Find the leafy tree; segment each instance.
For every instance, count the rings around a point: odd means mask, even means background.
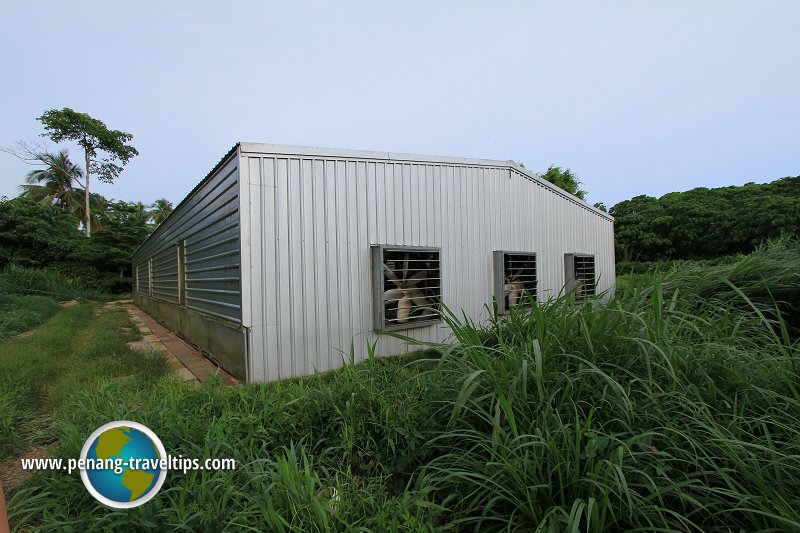
[[[83,148],[85,159],[85,212],[84,223],[87,238],[91,236],[91,212],[89,186],[91,173],[95,172],[101,181],[111,183],[119,176],[125,164],[139,152],[127,143],[133,138],[131,134],[116,130],[110,130],[103,122],[84,113],[79,113],[67,107],[60,110],[50,109],[36,119],[43,123],[47,136],[54,142],[75,141]]]
[[[610,209],[615,218],[617,258],[622,260],[656,261],[662,259],[707,259],[739,253],[748,253],[764,240],[782,235],[800,236],[800,176],[783,178],[766,184],[749,183],[739,187],[699,188],[684,192],[669,193],[658,199],[647,196],[639,196],[619,203]]]
[[[162,198],[155,201],[150,207],[149,213],[154,223],[158,225],[164,221],[173,211],[173,204],[166,199]]]
[[[122,201],[109,201],[101,217],[102,225],[90,240],[84,239],[80,246],[69,256],[67,268],[72,267],[72,271],[66,272],[74,277],[82,277],[81,281],[87,285],[114,292],[130,290],[131,272],[131,256],[136,249],[149,235],[151,228],[143,217],[140,209],[141,203],[130,203]],[[90,270],[85,269],[90,264]]]
[[[569,168],[565,170],[558,166],[551,165],[546,172],[537,175],[582,200],[585,200],[587,192],[581,189],[582,184]],[[608,212],[604,203],[598,203],[593,205],[603,211]],[[524,162],[516,162],[521,168],[526,169]]]
[[[103,214],[106,208],[108,200],[101,195],[94,193],[90,193],[89,198],[89,202],[90,210],[88,216],[92,228],[97,229],[102,226],[104,218]],[[85,222],[87,215],[84,202],[82,202],[80,206],[77,208],[76,213],[79,217],[85,229]],[[79,189],[82,194],[84,189]]]
[[[664,226],[664,222],[669,223],[662,215],[657,199],[650,196],[641,195],[619,203],[611,208],[610,212],[615,218],[615,224],[616,256],[618,260],[637,260],[646,261],[655,260],[654,255],[659,249],[662,257],[668,257],[672,255]]]
[[[598,202],[592,205],[594,206],[594,207],[602,211],[607,213],[608,211],[608,209],[604,202]]]
[[[126,292],[130,290],[131,272],[130,260],[133,252],[142,243],[152,230],[147,218],[141,216],[143,204],[108,200],[98,197],[104,207],[93,214],[97,219],[96,230],[91,239],[82,238],[77,226],[75,215],[64,210],[55,204],[35,202],[29,198],[19,197],[11,200],[6,198],[0,199],[0,268],[12,263],[30,267],[53,269],[85,286],[105,292]]]
[[[64,260],[76,249],[82,240],[74,216],[55,205],[38,203],[25,197],[10,199],[3,197],[0,201],[0,268],[12,263],[30,267],[45,267]]]
[[[587,192],[581,189],[582,184],[569,168],[564,170],[560,167],[551,165],[545,173],[540,174],[541,177],[559,187],[565,191],[572,194],[582,200],[585,200]]]

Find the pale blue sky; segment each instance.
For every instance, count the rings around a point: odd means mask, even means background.
[[[613,203],[640,194],[660,195],[674,190],[768,181],[800,171],[800,1],[460,2],[164,2],[133,1],[3,2],[0,33],[2,71],[0,145],[8,146],[19,140],[34,140],[42,130],[35,118],[48,108],[71,107],[131,133],[140,152],[113,187],[94,182],[94,190],[112,198],[150,202],[159,197],[179,202],[237,140],[515,160],[538,172],[553,164],[569,167],[584,181],[591,202]],[[28,167],[6,154],[0,154],[0,195],[14,196]],[[83,161],[79,151],[71,150],[74,161]]]

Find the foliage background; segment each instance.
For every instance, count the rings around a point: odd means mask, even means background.
[[[103,292],[122,293],[130,291],[131,277],[130,259],[133,252],[147,236],[152,228],[145,217],[140,216],[138,205],[119,201],[108,201],[104,211],[97,213],[98,226],[91,238],[87,239],[79,229],[77,217],[55,205],[38,203],[24,197],[0,200],[0,270],[13,265],[56,272],[82,286]]]
[[[783,235],[800,237],[800,176],[782,178],[766,184],[749,183],[744,185],[715,188],[697,188],[684,192],[673,192],[657,198],[642,195],[616,204],[609,212],[615,217],[616,261],[651,261],[681,259],[707,259],[753,251],[761,241]]]

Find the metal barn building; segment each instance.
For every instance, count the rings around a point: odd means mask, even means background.
[[[445,341],[451,334],[439,317],[439,302],[480,322],[489,316],[486,307],[495,297],[501,311],[519,302],[525,292],[541,301],[570,289],[579,297],[613,289],[615,278],[612,218],[512,162],[247,143],[238,143],[139,248],[133,257],[135,303],[206,353],[228,371],[246,381],[270,381],[339,368],[354,348],[356,362],[366,357],[368,344],[375,342],[378,355],[401,354],[413,349],[406,342],[379,332],[392,330],[424,341]]]

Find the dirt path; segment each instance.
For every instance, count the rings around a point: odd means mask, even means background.
[[[14,488],[26,479],[32,476],[33,472],[22,469],[22,459],[28,459],[45,458],[49,457],[49,453],[43,448],[34,448],[17,457],[1,462],[0,463],[0,484],[8,491]]]

